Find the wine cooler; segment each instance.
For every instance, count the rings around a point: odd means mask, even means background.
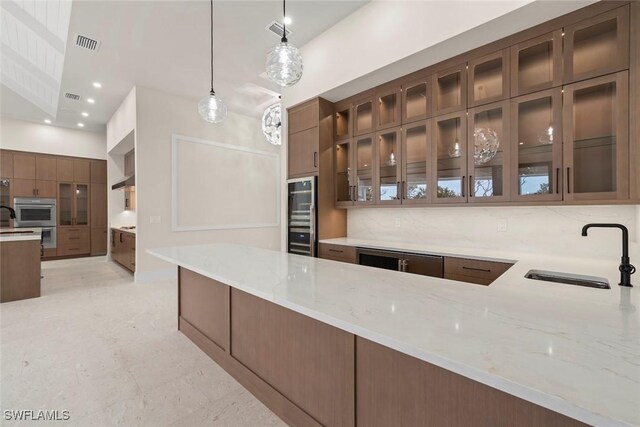
[[[288,189],[288,219],[287,226],[288,238],[287,249],[289,253],[308,256],[316,256],[316,177],[308,177],[287,181]]]

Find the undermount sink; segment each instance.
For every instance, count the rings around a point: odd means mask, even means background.
[[[31,230],[26,230],[24,231],[0,231],[0,235],[7,235],[32,234],[35,232]]]
[[[559,283],[603,289],[611,289],[608,280],[598,277],[558,272],[539,270],[529,270],[525,276],[525,278],[544,281]]]

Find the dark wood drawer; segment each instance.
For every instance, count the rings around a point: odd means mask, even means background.
[[[356,248],[351,246],[337,245],[333,244],[321,243],[319,245],[319,257],[325,259],[333,260],[356,264],[357,262],[356,252]]]
[[[514,264],[506,263],[480,260],[451,257],[445,257],[444,264],[444,278],[449,279],[484,285],[488,285],[510,268]]]
[[[88,240],[84,242],[68,244],[58,244],[56,251],[57,256],[64,256],[85,255],[90,253],[90,244]]]

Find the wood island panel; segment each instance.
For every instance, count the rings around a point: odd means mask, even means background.
[[[354,407],[354,336],[341,330],[233,288],[231,298],[231,334],[232,356],[324,426],[354,426]]]
[[[356,401],[358,425],[370,427],[407,426],[479,426],[494,427],[527,426],[566,427],[587,425],[575,420],[431,364],[356,336]]]
[[[41,252],[40,240],[26,240],[22,241],[16,241],[0,242],[0,302],[6,302],[38,297],[40,296],[41,288],[41,273],[40,250]]]

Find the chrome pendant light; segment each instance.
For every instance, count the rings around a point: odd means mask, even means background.
[[[211,85],[210,94],[199,101],[198,106],[198,112],[202,119],[210,123],[220,123],[227,117],[227,108],[221,98],[216,95],[213,86],[213,48],[214,44],[213,13],[213,0],[210,0],[211,34],[211,55],[210,59],[211,67]]]
[[[269,78],[281,87],[287,87],[295,85],[300,79],[303,73],[303,64],[302,57],[298,49],[294,46],[289,44],[286,35],[286,9],[285,0],[283,0],[283,35],[280,43],[270,50],[267,56],[266,63],[266,72]]]

